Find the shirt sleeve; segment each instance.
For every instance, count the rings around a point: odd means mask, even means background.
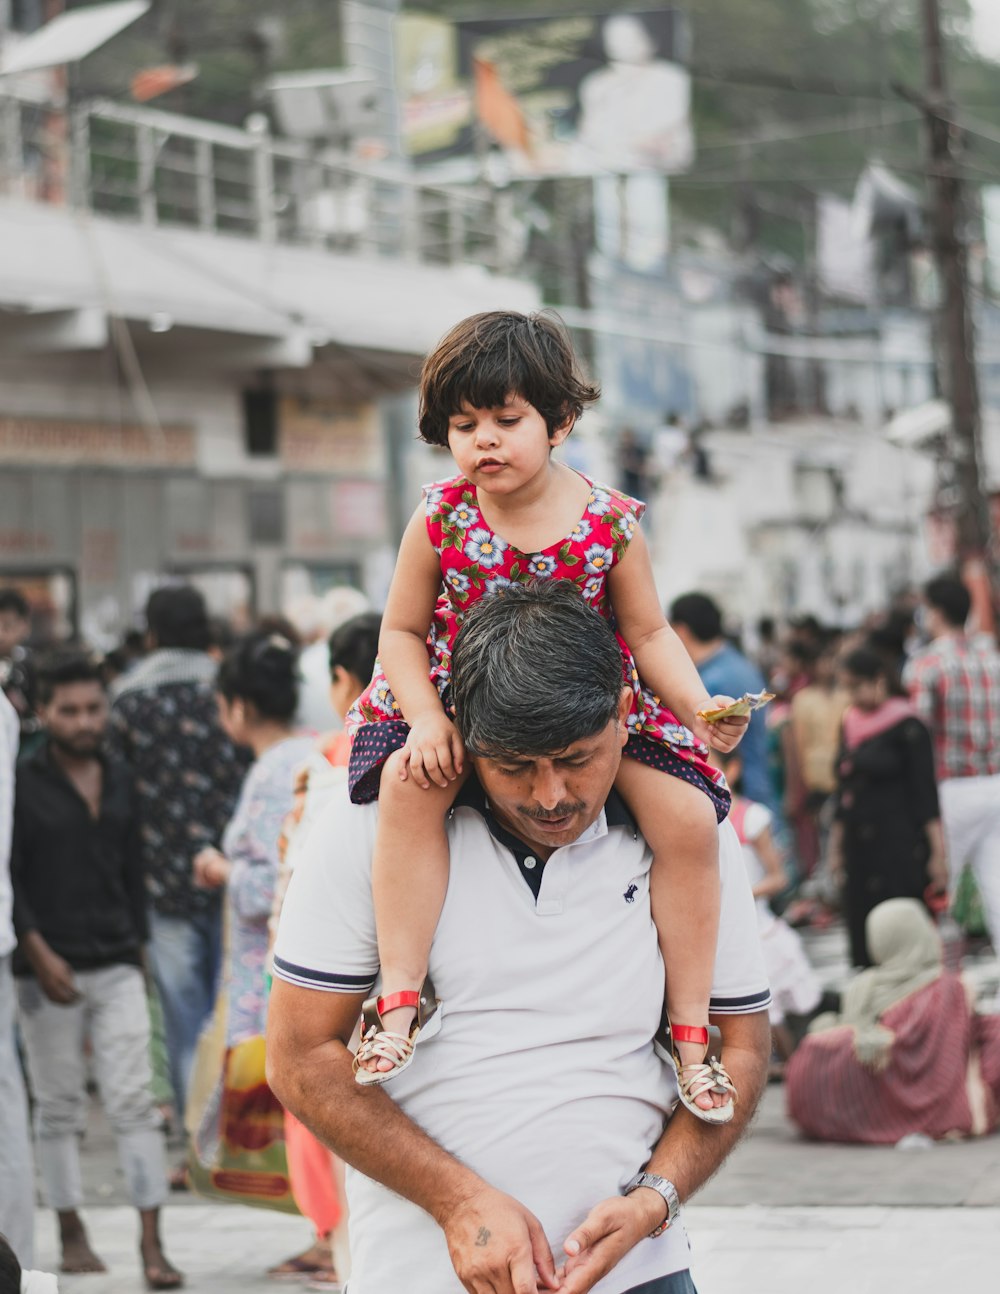
[[[288,791],[281,774],[263,770],[259,766],[248,774],[235,817],[225,836],[224,848],[233,866],[228,885],[228,895],[234,911],[244,920],[266,922],[272,911],[278,868],[277,842],[288,805]]]
[[[317,816],[298,855],[280,917],[274,955],[274,976],[292,984],[321,991],[368,994],[377,979],[379,964],[370,875],[378,805],[351,805],[345,789]]]
[[[771,826],[773,819],[773,814],[766,806],[757,802],[748,804],[744,820],[744,834],[747,842],[753,842],[766,830]]]
[[[756,908],[735,829],[727,820],[720,827],[720,867],[722,887],[718,941],[709,1012],[715,1014],[753,1014],[767,1009],[771,999],[760,946]]]
[[[903,681],[909,692],[911,701],[925,723],[929,726],[933,726],[936,715],[937,693],[936,685],[937,679],[937,671],[932,661],[917,659],[911,661],[904,670]]]
[[[28,894],[27,873],[29,868],[30,846],[24,815],[15,799],[13,827],[10,856],[10,876],[13,895],[13,921],[15,933],[19,941],[38,928],[38,920]]]

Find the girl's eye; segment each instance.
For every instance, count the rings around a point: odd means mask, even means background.
[[[498,420],[501,426],[515,426],[520,419],[518,417],[502,418]]]

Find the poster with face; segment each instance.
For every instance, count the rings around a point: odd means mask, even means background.
[[[643,12],[536,18],[472,20],[452,24],[422,15],[402,15],[397,25],[397,51],[405,144],[412,158],[430,162],[502,149],[512,174],[537,177],[636,173],[649,170],[668,175],[688,169],[695,155],[690,116],[689,25],[685,15],[674,8]]]

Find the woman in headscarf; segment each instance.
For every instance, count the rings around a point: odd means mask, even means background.
[[[826,1141],[892,1144],[915,1132],[934,1138],[981,1135],[993,1130],[1000,1120],[1000,1016],[976,1016],[970,989],[959,976],[943,971],[941,942],[926,908],[915,899],[895,898],[879,905],[867,916],[866,937],[875,966],[858,974],[845,991],[841,1013],[819,1016],[785,1068],[787,1113],[807,1136]]]
[[[870,910],[887,899],[906,897],[922,899],[929,885],[943,892],[947,887],[947,873],[930,734],[907,700],[891,695],[887,667],[877,652],[864,646],[849,653],[843,661],[843,678],[852,702],[843,717],[843,739],[838,765],[835,820],[830,839],[830,872],[843,884],[843,906],[849,934],[852,965],[864,967],[872,964],[871,950],[865,944],[865,921]]]

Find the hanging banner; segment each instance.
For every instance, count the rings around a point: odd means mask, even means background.
[[[473,20],[453,24],[425,15],[403,14],[397,21],[397,58],[405,147],[416,160],[437,161],[500,148],[515,176],[574,176],[651,171],[669,175],[689,168],[695,153],[690,114],[689,27],[686,15],[675,8],[642,12]]]

